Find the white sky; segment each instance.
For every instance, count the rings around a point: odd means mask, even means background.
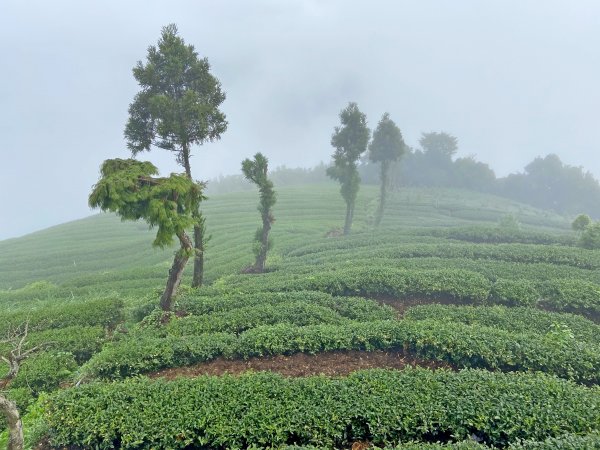
[[[460,155],[472,154],[491,165],[500,176],[520,170],[536,156],[556,152],[567,164],[582,165],[600,178],[600,1],[490,0],[352,1],[348,0],[128,1],[46,1],[0,0],[0,240],[91,214],[86,199],[103,159],[128,156],[123,136],[128,106],[138,89],[130,71],[137,61],[145,59],[147,46],[157,43],[162,25],[177,23],[181,36],[209,60],[228,97],[223,105],[230,127],[220,142],[197,149],[191,165],[195,178],[206,179],[222,174],[239,173],[240,160],[262,150],[270,159],[272,167],[282,164],[307,167],[329,159],[332,149],[328,143],[339,112],[350,101],[356,101],[374,127],[384,111],[389,111],[409,144],[415,146],[422,131],[446,131],[459,137]],[[152,160],[165,173],[178,170],[170,153],[157,150],[139,157]]]

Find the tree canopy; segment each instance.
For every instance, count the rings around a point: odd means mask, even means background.
[[[161,247],[172,245],[174,237],[197,223],[194,214],[203,198],[202,194],[203,184],[192,181],[184,174],[172,174],[168,177],[152,177],[158,174],[158,170],[152,163],[139,161],[132,159],[108,159],[101,165],[101,178],[94,186],[89,198],[89,205],[94,208],[99,208],[103,211],[115,212],[121,219],[134,221],[143,219],[152,227],[157,227],[157,233],[153,245]]]
[[[430,159],[441,161],[450,161],[457,151],[458,147],[458,139],[450,134],[443,132],[431,132],[427,133],[422,133],[422,136],[419,141],[424,153],[430,157]]]
[[[369,146],[369,159],[373,162],[388,162],[395,161],[402,157],[406,150],[406,146],[399,128],[396,125],[390,118],[389,113],[384,113],[373,134],[373,138]]]
[[[218,108],[225,99],[220,83],[210,72],[210,66],[207,58],[200,58],[192,45],[187,45],[179,35],[176,25],[172,24],[162,28],[162,34],[157,46],[149,46],[146,63],[139,61],[132,71],[141,88],[129,108],[129,118],[125,131],[128,147],[134,156],[140,152],[149,150],[154,146],[177,153],[177,162],[189,170],[190,146],[216,140],[226,131],[227,122],[224,114]]]

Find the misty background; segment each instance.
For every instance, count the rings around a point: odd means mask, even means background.
[[[383,112],[388,111],[410,146],[417,147],[422,132],[445,131],[459,138],[458,156],[473,155],[493,168],[499,177],[519,171],[535,157],[556,152],[564,163],[584,167],[600,178],[599,142],[600,68],[600,3],[593,1],[463,1],[451,2],[271,0],[255,1],[105,1],[101,2],[1,0],[0,5],[0,203],[0,239],[6,239],[91,214],[86,201],[103,159],[129,156],[123,137],[128,107],[138,89],[131,70],[137,61],[146,59],[147,46],[157,44],[162,26],[175,22],[183,39],[209,60],[228,97],[222,106],[230,124],[221,141],[194,149],[192,168],[195,179],[208,179],[239,172],[241,160],[260,151],[269,157],[271,166],[309,167],[331,160],[330,138],[340,110],[350,101],[356,101],[374,129]],[[180,170],[170,152],[156,150],[138,156],[156,163],[163,174]]]

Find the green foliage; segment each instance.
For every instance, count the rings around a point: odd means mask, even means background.
[[[346,203],[347,209],[344,234],[348,234],[352,223],[352,217],[359,188],[360,178],[357,169],[357,163],[361,155],[366,151],[370,136],[370,131],[367,126],[366,115],[359,110],[356,103],[351,102],[347,107],[340,112],[341,126],[336,126],[331,139],[331,144],[335,149],[333,156],[333,165],[327,169],[327,175],[341,184],[341,193]]]
[[[269,237],[269,234],[274,218],[272,214],[272,208],[276,202],[276,195],[274,190],[272,181],[267,177],[268,169],[268,159],[260,153],[254,155],[254,160],[246,159],[242,162],[242,171],[246,179],[257,185],[260,193],[260,199],[258,209],[261,214],[262,222],[262,226],[256,231],[255,240],[257,244],[255,249],[256,261],[255,267],[260,271],[263,271],[266,258],[267,252],[272,246],[272,242]]]
[[[596,315],[600,314],[600,285],[586,281],[581,280],[563,279],[558,279],[545,282],[540,285],[540,290],[543,296],[541,303],[546,306],[560,311],[565,311],[586,314]]]
[[[225,98],[218,80],[209,72],[210,66],[206,58],[200,59],[193,46],[185,44],[174,24],[170,24],[162,29],[161,37],[157,46],[149,46],[145,65],[140,60],[132,72],[140,87],[140,91],[129,108],[129,119],[125,131],[128,146],[134,155],[153,146],[176,152],[179,164],[185,165],[185,160],[189,158],[189,145],[198,144],[219,139],[221,134],[225,132],[227,125],[224,114],[218,109]]]
[[[421,147],[427,156],[436,161],[440,160],[451,160],[457,151],[458,147],[458,139],[450,134],[443,132],[431,132],[427,133],[422,133],[422,136],[419,141]]]
[[[587,226],[581,234],[579,242],[580,246],[587,249],[600,249],[600,222],[596,222]]]
[[[501,329],[513,333],[535,333],[539,335],[545,335],[558,325],[568,328],[573,334],[574,338],[580,341],[600,345],[600,326],[580,316],[567,313],[558,313],[522,307],[507,307],[503,306],[481,307],[431,304],[411,307],[404,314],[404,319],[417,320],[431,320],[455,323],[462,323],[468,325],[476,325]]]
[[[61,383],[69,379],[77,367],[77,365],[71,353],[58,351],[49,351],[32,356],[23,362],[20,370],[17,376],[11,383],[11,388],[28,388],[32,391],[33,395],[38,395],[42,392],[51,392],[57,389]]]
[[[579,232],[583,232],[586,228],[592,224],[592,219],[586,214],[579,214],[573,221],[571,225],[572,229],[575,231]]]
[[[427,439],[464,440],[474,434],[486,444],[502,446],[524,439],[540,440],[570,433],[586,433],[597,428],[600,418],[600,398],[596,391],[540,374],[507,374],[468,370],[457,373],[439,370],[408,369],[400,372],[380,370],[357,372],[346,378],[315,377],[291,379],[268,373],[215,377],[202,376],[194,379],[181,379],[171,382],[140,379],[108,384],[96,383],[60,392],[48,400],[47,417],[53,445],[76,445],[90,448],[182,448],[194,446],[240,448],[273,447],[292,444],[334,448],[346,447],[359,440],[367,440],[377,445]]]
[[[157,173],[157,168],[150,163],[133,160],[111,159],[104,161],[101,170],[101,177],[89,197],[89,205],[94,208],[117,213],[122,219],[136,221],[143,218],[152,227],[158,228],[153,246],[163,247],[172,244],[174,236],[184,233],[185,229],[197,223],[196,211],[204,198],[202,194],[203,184],[194,182],[184,175],[173,174],[165,178],[153,178]]]
[[[369,146],[369,159],[374,162],[378,162],[385,164],[397,160],[401,158],[406,149],[406,145],[402,137],[400,130],[390,118],[388,113],[384,113],[373,134],[373,138]]]
[[[92,355],[100,350],[106,338],[106,334],[105,329],[99,326],[89,327],[75,325],[69,327],[49,329],[43,331],[29,333],[27,341],[28,347],[32,347],[49,343],[53,349],[60,349],[60,351],[72,353],[78,365],[90,359]]]
[[[507,280],[499,279],[492,286],[490,296],[491,302],[495,304],[501,304],[511,306],[534,306],[538,301],[540,296],[537,290],[532,284],[531,282],[524,280]]]
[[[38,331],[70,327],[113,327],[122,320],[123,300],[114,298],[100,298],[79,302],[64,302],[47,305],[42,309],[23,309],[12,312],[4,311],[0,314],[0,335],[5,335],[10,326],[15,326],[29,321],[29,330]]]
[[[354,320],[361,321],[383,320],[395,318],[395,312],[387,306],[381,306],[373,301],[358,297],[333,297],[327,293],[308,291],[293,292],[227,293],[210,296],[190,296],[179,299],[179,306],[182,310],[197,316],[214,315],[226,312],[233,312],[246,307],[252,307],[283,306],[300,303],[329,309],[343,317]]]
[[[185,366],[210,360],[220,356],[227,358],[244,358],[297,353],[315,353],[338,350],[354,350],[399,349],[429,359],[448,362],[460,368],[481,368],[509,371],[540,371],[594,385],[600,380],[596,367],[600,364],[600,347],[596,344],[574,340],[565,345],[552,337],[528,332],[514,332],[486,326],[426,319],[397,321],[391,320],[298,326],[283,322],[272,325],[257,326],[239,334],[227,333],[185,334],[205,331],[184,320],[182,326],[172,325],[175,335],[159,336],[153,333],[139,334],[108,344],[81,369],[87,376],[114,379],[146,373],[169,367]]]
[[[389,182],[389,172],[391,163],[400,159],[406,149],[400,130],[390,118],[388,113],[384,113],[373,135],[373,139],[369,147],[369,159],[374,162],[381,162],[381,177],[380,200],[379,205],[375,219],[375,225],[379,226],[382,220],[385,204],[387,190]]]

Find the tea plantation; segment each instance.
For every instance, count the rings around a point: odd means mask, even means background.
[[[122,222],[112,215],[98,215],[0,243],[0,336],[16,325],[29,322],[28,346],[48,344],[26,361],[7,392],[23,413],[27,444],[33,448],[223,449],[227,448],[550,449],[600,449],[600,251],[579,248],[568,218],[503,199],[465,191],[415,188],[392,194],[381,227],[372,228],[377,201],[376,187],[361,187],[352,234],[345,237],[340,234],[345,208],[336,186],[327,184],[279,189],[272,236],[275,243],[264,274],[243,274],[242,269],[253,263],[252,240],[258,221],[255,192],[216,195],[203,206],[211,239],[206,254],[206,286],[192,290],[186,277],[176,301],[176,311],[166,318],[156,308],[174,250],[152,249],[152,232],[140,223]],[[369,363],[369,369],[354,371],[349,357],[358,362],[387,360],[389,364]],[[0,434],[0,447],[6,444],[7,432]],[[260,366],[259,373],[239,368]],[[289,365],[283,373],[275,363]]]

